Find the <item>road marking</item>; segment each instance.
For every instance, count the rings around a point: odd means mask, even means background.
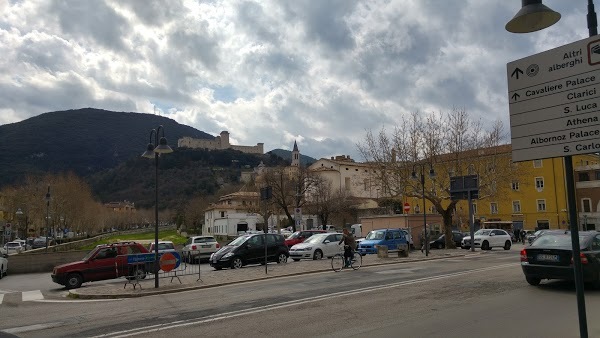
[[[350,291],[343,291],[334,293],[274,304],[262,306],[254,308],[222,313],[193,319],[175,321],[169,323],[152,325],[141,328],[112,332],[92,337],[92,338],[109,337],[126,337],[153,333],[180,327],[202,324],[222,320],[279,309],[335,298],[382,290],[392,288],[455,277],[475,273],[505,268],[518,265],[518,263],[509,263],[496,266],[476,269],[428,277],[419,278],[412,280],[376,286],[367,287]]]
[[[22,292],[22,300],[23,302],[30,301],[34,301],[42,299],[44,299],[44,297],[41,291],[39,290],[36,290],[32,291],[26,291]]]
[[[0,304],[2,304],[4,296],[4,294],[0,294]]]
[[[15,328],[3,329],[2,332],[12,334],[25,332],[39,330],[56,327],[64,325],[64,323],[60,322],[54,322],[56,323],[37,324],[26,326],[19,327]]]

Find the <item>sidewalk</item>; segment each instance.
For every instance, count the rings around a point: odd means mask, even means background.
[[[125,279],[120,283],[103,284],[85,283],[80,289],[70,290],[68,297],[75,298],[96,299],[141,297],[151,295],[171,293],[206,288],[271,278],[290,276],[327,271],[333,273],[330,259],[323,259],[318,261],[306,260],[295,262],[290,259],[286,264],[269,263],[267,268],[269,273],[265,274],[265,265],[246,266],[241,269],[235,270],[229,269],[216,271],[206,264],[201,265],[200,281],[197,274],[180,276],[181,284],[177,278],[171,279],[171,277],[159,279],[159,289],[154,288],[154,276],[150,275],[134,288],[132,284],[127,284]],[[436,250],[431,250],[428,257],[418,250],[412,251],[407,258],[400,258],[392,255],[388,258],[379,258],[375,255],[367,255],[363,257],[362,267],[439,259],[451,257],[461,257],[473,253],[460,249]]]

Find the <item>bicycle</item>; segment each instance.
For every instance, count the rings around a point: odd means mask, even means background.
[[[331,259],[331,264],[333,271],[338,272],[345,268],[345,260],[344,253],[342,252],[334,255]],[[362,263],[362,255],[356,251],[352,250],[352,257],[350,266],[353,270],[357,270],[361,267]]]

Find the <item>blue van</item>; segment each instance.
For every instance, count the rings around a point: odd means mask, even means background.
[[[406,248],[408,244],[406,237],[404,232],[399,229],[376,229],[378,230],[373,230],[368,233],[365,239],[361,241],[359,245],[357,250],[361,255],[372,254],[376,254],[377,252],[376,245],[383,245],[387,246],[388,250],[394,250],[398,249],[399,245],[404,248]]]

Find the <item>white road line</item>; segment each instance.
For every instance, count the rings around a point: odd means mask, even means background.
[[[63,323],[61,322],[54,322],[56,323],[36,324],[32,325],[6,329],[1,330],[6,333],[13,334],[43,329],[57,327],[63,325]]]
[[[453,273],[445,274],[437,276],[420,278],[412,280],[377,286],[372,286],[350,291],[345,291],[339,292],[297,300],[262,306],[250,309],[229,312],[192,319],[176,321],[168,323],[152,325],[141,328],[113,332],[99,335],[92,338],[107,337],[126,337],[145,334],[149,334],[178,327],[190,326],[221,320],[229,319],[241,316],[295,306],[333,298],[364,293],[369,292],[432,281],[486,271],[500,269],[512,266],[519,265],[516,263],[510,263],[501,265]]]
[[[34,301],[44,299],[44,297],[41,291],[39,290],[35,290],[33,291],[26,291],[22,292],[22,300],[23,302],[30,301]]]
[[[0,294],[0,304],[2,304],[4,296],[4,294]]]

